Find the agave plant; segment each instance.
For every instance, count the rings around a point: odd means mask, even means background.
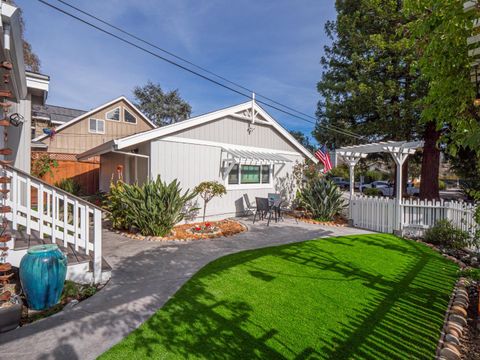
[[[186,203],[194,198],[196,194],[188,190],[183,193],[179,183],[176,179],[169,184],[167,184],[158,177],[155,181],[149,181],[140,186],[136,184],[132,185],[126,184],[121,182],[111,187],[110,194],[108,198],[109,203],[107,207],[110,212],[109,216],[114,227],[126,229],[137,228],[143,236],[165,236],[172,230],[173,226],[182,220],[186,215],[183,210]]]
[[[300,205],[310,212],[314,219],[322,221],[331,221],[334,217],[340,213],[345,206],[345,202],[342,198],[342,194],[339,188],[330,180],[323,178],[317,178],[308,182],[305,187],[298,192],[298,198]]]

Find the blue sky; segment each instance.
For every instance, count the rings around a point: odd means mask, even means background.
[[[324,25],[327,20],[335,18],[334,0],[221,1],[217,0],[104,0],[100,1],[70,0],[71,3],[149,41],[258,92],[313,116],[319,96],[315,85],[320,78],[322,69],[319,63],[325,45],[330,43],[324,32]],[[132,87],[145,84],[149,80],[160,83],[165,90],[178,88],[181,94],[193,107],[193,116],[245,101],[243,97],[216,86],[174,67],[53,10],[35,0],[17,0],[17,4],[23,9],[26,26],[26,37],[42,61],[42,72],[52,76],[48,103],[89,110],[122,94],[132,99]],[[287,128],[299,130],[309,134],[314,126],[266,107],[266,110]],[[49,0],[53,5],[62,6],[58,1]]]

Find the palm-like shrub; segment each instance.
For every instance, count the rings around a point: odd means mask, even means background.
[[[55,183],[55,186],[74,195],[80,195],[82,191],[81,185],[75,180],[73,179],[63,179],[60,181]]]
[[[111,186],[110,193],[107,198],[106,208],[110,211],[109,217],[114,227],[122,229],[137,229],[142,235],[149,236],[164,236],[170,233],[174,225],[181,221],[185,216],[184,208],[186,203],[195,197],[196,194],[188,190],[183,193],[179,183],[176,179],[169,184],[167,184],[158,177],[155,181],[149,181],[140,186],[136,184],[131,185],[120,182]]]
[[[340,213],[345,206],[345,202],[342,198],[342,194],[339,188],[332,181],[325,178],[317,178],[307,183],[298,193],[298,200],[300,205],[310,212],[314,219],[322,221],[331,221],[334,217]]]

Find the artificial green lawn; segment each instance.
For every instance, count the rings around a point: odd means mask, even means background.
[[[433,359],[449,298],[456,278],[457,266],[422,244],[383,234],[367,235],[320,239],[288,245],[244,252],[224,257],[209,264],[184,285],[167,304],[145,323],[109,351],[102,355],[100,359],[261,359]]]

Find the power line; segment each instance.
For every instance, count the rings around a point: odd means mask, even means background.
[[[226,82],[250,93],[254,92],[253,90],[246,87],[223,76],[213,72],[186,59],[153,43],[143,39],[138,36],[100,18],[63,0],[56,0],[59,2],[87,16],[96,20],[101,23],[110,27],[134,39],[152,47],[160,51],[186,63],[204,72],[214,76]],[[283,104],[262,94],[256,93],[257,96],[265,99],[275,104],[302,115],[315,120],[315,124],[317,123],[317,119],[310,115]],[[359,138],[363,137],[349,130],[343,129],[340,127],[330,124],[328,127],[339,130]]]
[[[202,74],[198,72],[156,53],[137,44],[100,27],[85,20],[58,7],[43,0],[37,0],[41,3],[53,9],[79,21],[97,30],[113,37],[123,42],[149,54],[168,63],[188,72],[201,78],[231,91],[249,99],[251,98],[249,94],[247,95],[240,91]],[[351,133],[344,130],[340,130],[315,122],[309,120],[270,104],[260,100],[255,100],[259,103],[296,118],[315,125],[326,130],[336,132],[346,136],[360,139],[364,138],[362,136]],[[282,103],[279,105],[285,107]]]

